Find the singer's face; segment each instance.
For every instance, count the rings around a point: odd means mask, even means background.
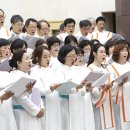
[[[6,46],[4,46],[0,47],[0,51],[1,57],[5,58],[9,57],[11,53],[10,50],[10,46],[8,45]]]
[[[48,34],[50,30],[50,28],[47,23],[43,22],[41,24],[41,29],[38,29],[38,32],[40,36],[48,35]]]
[[[65,31],[70,35],[72,35],[74,32],[75,28],[75,24],[74,23],[70,23],[66,25],[68,26],[65,27]]]
[[[70,66],[74,65],[74,63],[76,60],[77,56],[75,50],[70,51],[66,56],[65,59],[65,65]]]

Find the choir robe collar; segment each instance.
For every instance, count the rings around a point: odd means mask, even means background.
[[[71,70],[72,69],[72,65],[71,67],[67,65],[63,64],[62,63],[62,67],[65,69]]]

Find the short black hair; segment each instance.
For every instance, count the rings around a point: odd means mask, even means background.
[[[48,46],[48,49],[51,50],[51,46],[55,43],[59,43],[60,46],[60,39],[55,36],[53,36],[48,38],[47,38],[46,42]]]
[[[21,62],[24,54],[25,53],[27,52],[24,50],[20,50],[16,51],[13,55],[13,56],[11,60],[9,60],[9,63],[10,67],[13,67],[17,69],[18,67],[18,62],[17,64],[18,61]]]
[[[88,40],[83,40],[79,43],[79,47],[82,49],[84,49],[84,47],[87,47],[85,46],[90,45],[92,49],[92,47],[91,42]]]
[[[34,18],[30,18],[25,21],[25,26],[27,26],[28,27],[31,21],[32,22],[36,22],[37,24],[37,20],[34,19]]]
[[[65,46],[66,45],[71,43],[72,41],[76,44],[77,44],[78,47],[78,42],[75,36],[71,35],[69,35],[67,36],[66,37],[64,41]]]
[[[75,50],[77,55],[82,54],[84,55],[84,53],[83,49],[79,47],[80,48],[74,48],[77,50]]]
[[[14,24],[20,21],[23,22],[24,21],[22,17],[19,15],[13,15],[10,20],[11,24]]]
[[[40,39],[36,41],[35,48],[36,48],[43,45],[44,44],[46,44],[45,40],[41,38]]]
[[[37,28],[40,29],[42,28],[41,25],[42,22],[46,23],[48,26],[49,28],[50,26],[50,25],[48,21],[46,20],[41,20],[37,22]]]
[[[31,22],[35,22],[37,25],[37,20],[34,19],[34,18],[30,18],[26,20],[25,23],[25,24],[22,30],[25,34],[26,30],[26,27],[28,27],[30,23]]]
[[[100,21],[104,21],[106,24],[106,19],[104,17],[100,16],[96,19],[96,23],[98,23]]]
[[[69,45],[65,45],[60,48],[58,55],[58,59],[63,65],[65,62],[65,58],[69,52],[73,51],[71,50],[76,50],[75,47],[68,44]]]
[[[84,27],[91,26],[91,25],[90,21],[86,20],[83,20],[79,22],[79,24],[80,28]]]
[[[71,18],[68,18],[64,20],[64,25],[66,28],[67,24],[74,23],[74,26],[76,24],[75,20]]]
[[[59,28],[59,30],[64,30],[64,23],[62,23]]]
[[[10,47],[11,52],[14,53],[14,49],[15,50],[21,49],[25,44],[26,49],[28,47],[27,42],[21,39],[17,39],[13,41]]]
[[[92,39],[91,42],[92,45],[97,44],[95,43],[100,43],[100,41],[96,39]]]
[[[115,43],[110,40],[112,39],[109,39],[104,45],[106,52],[107,55],[109,55],[109,48],[115,45]]]
[[[10,45],[10,41],[6,39],[2,38],[0,38],[0,47]]]

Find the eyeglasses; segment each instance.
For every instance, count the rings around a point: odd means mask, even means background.
[[[76,55],[69,55],[65,57],[73,58],[76,58],[78,56]]]
[[[48,28],[41,28],[40,30],[48,32],[51,30]]]
[[[23,27],[25,25],[18,23],[14,24],[18,27]]]
[[[73,46],[77,47],[78,45],[77,46],[78,43],[72,41],[70,44],[72,46]]]
[[[54,44],[51,46],[55,47],[59,47],[59,43],[58,44]]]
[[[35,26],[29,26],[26,28],[33,29],[37,29],[37,27]]]

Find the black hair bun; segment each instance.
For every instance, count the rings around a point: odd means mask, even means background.
[[[10,67],[16,67],[17,66],[16,61],[15,63],[12,59],[8,61],[10,62],[9,63]]]

